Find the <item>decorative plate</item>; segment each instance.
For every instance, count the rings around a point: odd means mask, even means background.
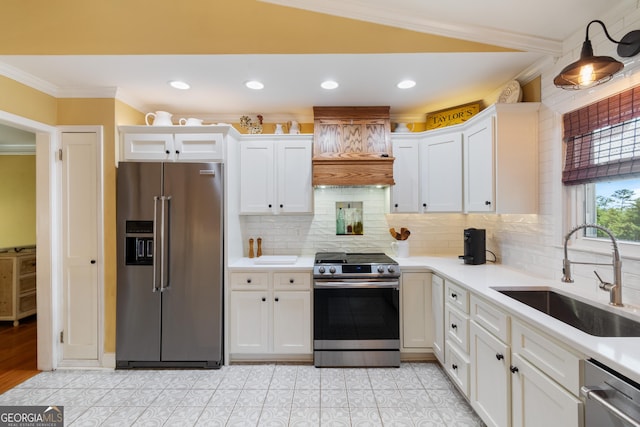
[[[520,85],[518,81],[514,80],[506,85],[503,89],[497,101],[499,103],[513,103],[520,102],[522,98],[522,94]]]

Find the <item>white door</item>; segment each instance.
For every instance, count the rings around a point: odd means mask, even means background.
[[[433,337],[434,333],[434,325],[432,321],[432,294],[430,277],[430,273],[403,273],[401,289],[402,297],[402,344],[404,348],[430,348],[434,341]]]
[[[311,321],[310,292],[304,291],[275,291],[273,299],[273,331],[274,353],[311,353]]]
[[[229,327],[230,341],[230,353],[267,353],[269,349],[269,302],[268,297],[269,293],[266,291],[234,291],[231,293],[230,310],[230,323]]]
[[[241,175],[240,182],[240,208],[241,214],[268,214],[273,213],[275,209],[274,172],[274,150],[272,141],[242,141],[240,149],[240,171]]]
[[[393,140],[392,145],[393,152],[395,159],[393,165],[393,172],[395,184],[392,188],[391,194],[392,198],[391,205],[391,213],[412,213],[419,212],[419,179],[421,160],[419,157],[419,146],[417,140]]]
[[[98,359],[99,315],[98,261],[98,236],[99,224],[98,219],[99,169],[98,165],[100,140],[97,133],[74,133],[64,132],[61,137],[62,147],[62,210],[63,232],[62,236],[63,258],[63,329],[61,338],[63,343],[63,359]]]
[[[479,122],[464,132],[464,156],[465,178],[465,212],[491,212],[495,210],[494,189],[494,135],[493,116]]]
[[[583,402],[548,377],[528,362],[518,354],[512,354],[512,415],[513,427],[554,426],[580,427],[582,423]]]
[[[277,208],[279,212],[288,213],[308,213],[312,212],[313,189],[312,186],[312,145],[311,141],[287,141],[278,144],[277,174],[278,176],[278,204]]]
[[[470,400],[473,408],[488,426],[501,427],[507,427],[511,425],[510,403],[511,399],[510,350],[508,346],[471,320],[470,333],[470,360],[471,364],[470,393]]]
[[[420,148],[421,170],[421,187],[423,208],[424,212],[461,212],[463,208],[463,184],[462,135],[460,131],[455,131],[450,134],[426,138],[421,144]]]

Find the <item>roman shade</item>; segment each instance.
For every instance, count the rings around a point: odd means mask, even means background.
[[[566,154],[562,180],[567,185],[578,184],[632,176],[640,173],[640,85],[564,115],[564,140],[566,144]]]

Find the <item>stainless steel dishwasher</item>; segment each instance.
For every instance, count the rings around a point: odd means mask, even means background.
[[[583,368],[584,372],[584,385],[581,389],[581,393],[585,399],[585,427],[640,427],[640,385],[595,360],[592,359],[584,362]]]

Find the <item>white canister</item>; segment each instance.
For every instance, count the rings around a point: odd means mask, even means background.
[[[277,134],[284,134],[284,132],[282,124],[279,124],[279,123],[275,125],[275,129],[274,133]]]
[[[185,126],[200,126],[204,123],[202,119],[194,118],[190,118],[184,119],[186,118],[183,118],[179,119],[179,124]]]
[[[391,242],[391,247],[395,256],[401,258],[405,258],[409,257],[409,244],[407,240],[399,240]]]
[[[145,115],[145,121],[147,125],[160,126],[172,126],[173,124],[171,118],[172,118],[172,114],[168,112],[164,111],[157,111],[154,113],[150,112]],[[152,124],[148,121],[151,116],[154,119]]]

